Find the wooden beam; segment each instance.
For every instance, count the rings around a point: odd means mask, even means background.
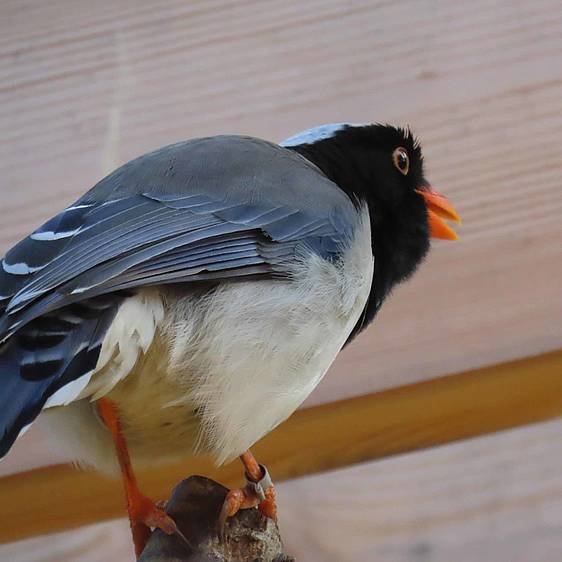
[[[328,404],[300,411],[256,445],[254,451],[259,459],[267,465],[276,480],[283,480],[481,435],[562,416],[562,350],[552,353],[432,380],[379,393]],[[0,514],[0,543],[8,542],[42,534],[60,531],[124,515],[124,505],[119,483],[88,471],[79,471],[65,464],[17,474],[0,479],[0,496],[2,503]],[[231,486],[240,482],[241,471],[237,463],[218,469],[204,458],[187,458],[184,463],[139,473],[144,492],[155,498],[165,498],[172,486],[188,474],[204,474]]]

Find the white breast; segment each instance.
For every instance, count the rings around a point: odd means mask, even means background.
[[[219,464],[240,454],[289,416],[305,400],[322,378],[345,342],[364,309],[371,287],[373,268],[369,217],[365,209],[361,222],[340,261],[331,263],[311,253],[294,270],[290,280],[250,281],[224,284],[204,295],[168,289],[144,291],[126,301],[107,335],[96,373],[82,395],[93,399],[106,395],[116,401],[125,418],[126,435],[137,458],[186,453],[195,449],[212,453]],[[103,464],[90,453],[82,458],[98,466]]]
[[[221,286],[206,303],[188,296],[178,299],[163,326],[171,341],[169,376],[184,381],[188,376],[190,392],[175,401],[193,403],[202,417],[201,447],[212,451],[221,463],[241,453],[289,416],[306,398],[320,381],[345,342],[364,309],[370,290],[373,272],[373,262],[368,214],[364,211],[359,229],[339,263],[330,263],[313,254],[307,256],[290,281],[260,281],[237,283]]]

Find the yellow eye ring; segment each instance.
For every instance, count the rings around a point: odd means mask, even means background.
[[[394,151],[392,155],[394,165],[403,175],[407,175],[409,171],[409,167],[410,163],[408,154],[405,148],[401,147],[397,147]]]

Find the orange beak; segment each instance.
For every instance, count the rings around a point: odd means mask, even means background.
[[[420,189],[416,190],[424,199],[427,207],[430,232],[431,237],[440,239],[451,240],[456,240],[458,237],[455,231],[444,220],[448,220],[460,225],[461,221],[460,217],[454,208],[446,198],[429,187],[425,187]]]

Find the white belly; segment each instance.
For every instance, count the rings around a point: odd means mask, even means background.
[[[82,396],[97,398],[104,394],[116,402],[122,414],[126,435],[135,457],[182,455],[195,450],[212,453],[219,464],[240,454],[290,415],[306,398],[321,380],[360,317],[368,298],[373,272],[369,225],[366,217],[340,263],[330,263],[314,255],[308,256],[289,280],[253,281],[224,284],[205,296],[166,289],[141,293],[123,307],[107,336],[99,367]],[[82,403],[74,408],[90,409]],[[100,464],[88,454],[89,462]]]

